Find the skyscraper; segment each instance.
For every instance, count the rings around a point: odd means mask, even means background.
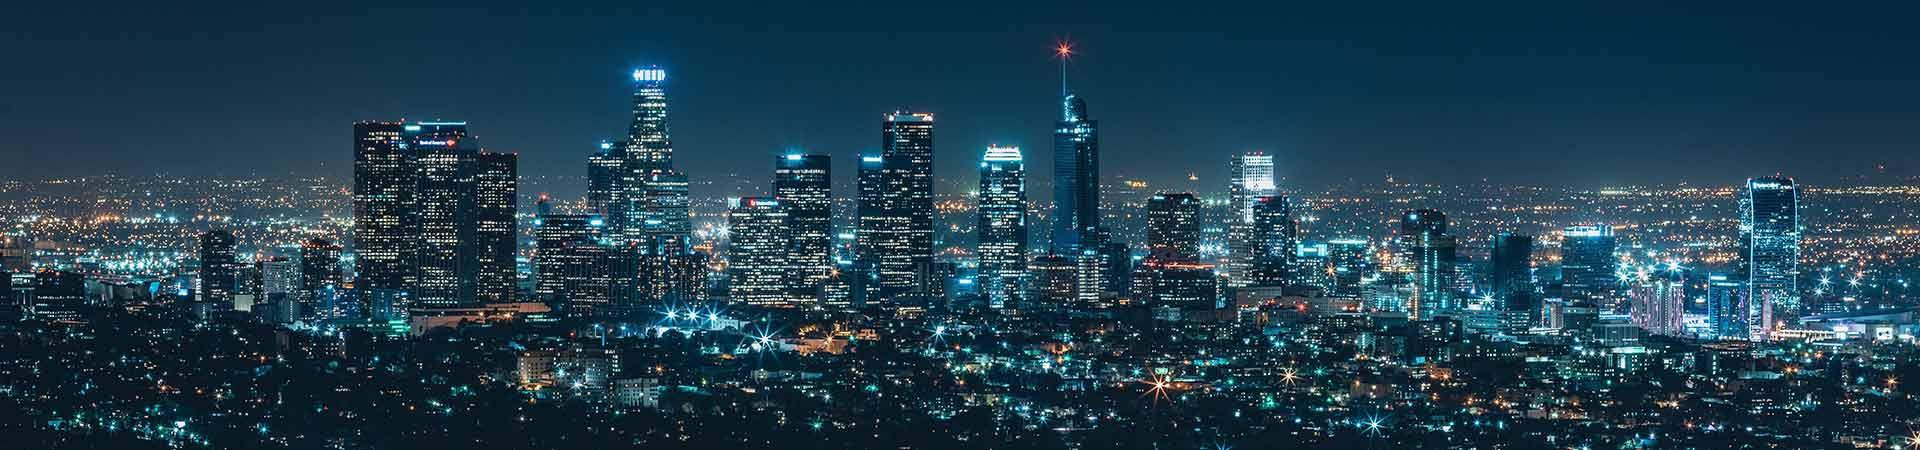
[[[766,197],[746,197],[738,200],[728,214],[729,243],[728,252],[729,293],[734,301],[754,306],[803,307],[812,305],[793,301],[790,295],[787,259],[790,247],[788,239],[789,214],[778,199]]]
[[[810,300],[818,295],[819,286],[829,275],[833,268],[832,251],[832,210],[830,156],[821,154],[787,154],[776,158],[772,190],[774,198],[779,201],[788,214],[789,247],[787,261],[792,266],[789,276],[795,278],[788,283],[793,287],[795,300]]]
[[[882,130],[882,154],[863,156],[860,165],[860,195],[857,243],[858,258],[872,263],[877,273],[877,290],[881,299],[890,300],[903,293],[914,293],[923,298],[939,288],[940,280],[923,279],[922,274],[932,274],[933,253],[932,159],[933,155],[933,115],[928,113],[894,112],[886,115]]]
[[[1494,299],[1498,300],[1504,311],[1533,311],[1532,285],[1530,272],[1533,241],[1531,236],[1509,233],[1502,233],[1493,237],[1491,243],[1489,267],[1489,289]]]
[[[1413,319],[1430,319],[1459,308],[1453,294],[1456,274],[1457,244],[1454,237],[1447,234],[1448,220],[1444,213],[1431,209],[1411,210],[1402,215],[1399,233],[1395,236],[1400,252],[1399,259],[1412,278],[1414,291],[1405,309]]]
[[[342,247],[330,241],[316,238],[302,242],[299,254],[300,279],[297,291],[299,315],[302,319],[310,321],[340,318],[346,310],[346,305],[336,304],[337,292],[342,282],[339,260]]]
[[[612,283],[609,256],[612,248],[605,240],[605,221],[598,216],[586,215],[544,215],[535,221],[536,238],[534,260],[536,284],[533,291],[535,298],[570,317],[599,317],[612,314]]]
[[[231,310],[236,281],[236,273],[239,268],[235,254],[236,238],[229,230],[214,229],[203,233],[199,237],[200,281],[200,296],[199,301],[208,306],[207,313]]]
[[[1238,221],[1252,223],[1254,215],[1254,200],[1266,196],[1278,195],[1278,191],[1275,179],[1274,156],[1255,151],[1233,156],[1230,162],[1229,207]]]
[[[1684,336],[1684,314],[1685,301],[1684,286],[1680,271],[1659,271],[1648,278],[1637,280],[1629,295],[1632,302],[1630,316],[1634,324],[1649,333],[1668,336]]]
[[[473,235],[470,244],[475,264],[475,296],[478,303],[506,303],[514,301],[517,288],[516,256],[517,252],[517,154],[483,152],[476,154],[474,173]]]
[[[1604,224],[1587,226],[1571,226],[1564,229],[1561,250],[1561,271],[1563,287],[1569,300],[1584,302],[1598,306],[1613,306],[1615,287],[1619,282],[1617,271],[1618,260],[1615,254],[1616,241],[1611,226]]]
[[[990,307],[998,308],[1018,303],[1026,292],[1028,235],[1026,220],[1026,199],[1023,155],[1018,147],[1004,146],[989,146],[980,163],[980,184],[978,192],[978,224],[977,228],[979,265],[977,284]]]
[[[1761,329],[1754,336],[1763,336],[1765,330],[1771,329],[1775,320],[1796,318],[1802,311],[1797,283],[1800,233],[1798,191],[1794,180],[1788,177],[1774,176],[1749,179],[1740,200],[1740,228],[1743,247],[1742,264],[1746,272],[1751,323]]]
[[[1736,276],[1723,273],[1710,273],[1708,277],[1708,288],[1706,296],[1708,310],[1707,319],[1713,338],[1724,340],[1749,340],[1748,312],[1740,298],[1745,294],[1741,281]]]
[[[1248,275],[1250,286],[1286,286],[1289,281],[1289,273],[1294,265],[1293,259],[1297,251],[1296,230],[1287,197],[1283,195],[1273,195],[1254,199],[1254,215],[1250,238],[1252,255]]]
[[[450,307],[471,306],[475,299],[477,264],[474,248],[475,180],[477,146],[469,139],[465,122],[423,122],[408,126],[408,145],[418,153],[420,168],[417,196],[419,213],[419,272],[415,297],[422,305],[432,307]]]
[[[354,124],[354,188],[353,195],[355,266],[355,284],[362,288],[411,290],[416,276],[419,216],[416,202],[419,168],[416,156],[406,143],[407,125],[400,122],[363,121]]]
[[[1201,202],[1193,193],[1161,193],[1150,196],[1147,204],[1148,246],[1149,256],[1168,262],[1193,263],[1199,261],[1200,221]]]
[[[624,163],[620,153],[615,151],[613,143],[604,141],[599,144],[599,150],[588,157],[588,172],[587,205],[593,214],[605,217],[609,212],[608,208],[614,196],[614,191]]]
[[[1088,118],[1085,101],[1074,95],[1065,93],[1063,88],[1061,119],[1056,122],[1054,135],[1053,222],[1050,248],[1055,255],[1078,255],[1083,242],[1090,240],[1100,225],[1099,202],[1099,153],[1097,121]]]

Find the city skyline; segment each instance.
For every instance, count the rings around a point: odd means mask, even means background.
[[[1856,78],[1918,64],[1864,60],[1909,30],[1863,33],[1825,12],[1782,15],[1761,5],[1706,16],[1686,7],[564,6],[471,15],[467,10],[314,7],[285,14],[280,5],[195,13],[107,6],[67,10],[106,15],[33,53],[133,40],[160,55],[181,35],[143,32],[266,13],[271,19],[191,34],[204,57],[273,43],[233,40],[251,32],[310,43],[204,62],[199,55],[149,66],[154,77],[83,93],[68,110],[45,104],[62,80],[31,79],[17,104],[56,119],[94,105],[87,96],[121,91],[126,101],[96,103],[148,119],[21,127],[0,111],[0,135],[26,129],[13,145],[40,145],[63,130],[74,148],[53,162],[38,153],[3,159],[33,176],[0,172],[0,440],[23,448],[934,448],[1223,450],[1232,448],[1920,448],[1920,134],[1892,124],[1919,113],[1900,91]],[[232,76],[229,90],[159,106],[141,100],[176,94],[174,72],[298,60],[301,72]],[[221,148],[270,134],[282,143],[237,156]],[[196,127],[167,127],[210,111],[242,111]],[[159,12],[153,21],[109,31],[117,20]],[[346,67],[383,67],[372,79],[333,72]],[[296,165],[286,176],[225,174]],[[129,136],[146,138],[131,150],[102,151]],[[1055,90],[1034,90],[1034,78],[1053,78]]]
[[[1193,172],[1204,179],[1224,179],[1224,169],[1211,165],[1161,172],[1151,155],[1168,148],[1213,158],[1259,150],[1289,162],[1276,168],[1286,182],[1312,186],[1393,176],[1420,182],[1565,182],[1592,186],[1665,182],[1717,183],[1794,168],[1795,175],[1814,184],[1913,166],[1896,117],[1912,114],[1913,88],[1880,81],[1911,78],[1911,63],[1881,60],[1872,49],[1914,40],[1908,35],[1860,36],[1852,25],[1866,17],[1794,13],[1757,7],[1749,15],[1709,18],[1683,7],[1628,9],[1580,20],[1537,11],[1439,11],[1474,24],[1536,18],[1542,25],[1493,27],[1483,34],[1423,33],[1418,8],[1375,16],[1319,6],[1287,16],[1277,34],[1258,37],[1228,26],[1230,41],[1187,34],[1128,35],[1115,27],[1166,11],[1126,8],[1095,14],[1112,22],[1070,21],[1023,32],[854,26],[839,34],[802,34],[799,41],[756,49],[763,31],[667,24],[630,37],[590,25],[571,32],[509,27],[498,36],[551,47],[598,37],[596,45],[539,56],[511,47],[479,60],[496,69],[456,78],[422,68],[477,50],[457,47],[378,69],[395,75],[393,85],[374,83],[363,74],[308,81],[288,68],[311,66],[320,74],[362,74],[336,50],[285,43],[272,30],[232,29],[214,49],[233,52],[270,44],[316,52],[297,63],[260,51],[265,68],[215,61],[198,70],[252,70],[279,84],[321,87],[327,98],[239,79],[207,101],[173,102],[178,96],[203,92],[211,77],[179,66],[206,57],[175,54],[170,39],[138,40],[165,27],[128,22],[126,35],[92,34],[27,47],[31,58],[58,60],[55,51],[91,51],[151,69],[129,79],[105,70],[89,78],[55,80],[26,72],[12,96],[34,117],[8,116],[0,125],[33,171],[0,173],[18,178],[148,170],[205,175],[281,174],[298,170],[343,177],[351,168],[326,156],[332,136],[320,124],[376,118],[471,120],[494,151],[519,153],[529,176],[582,176],[575,159],[610,134],[605,109],[622,107],[603,94],[622,88],[609,74],[653,63],[673,68],[682,78],[679,141],[687,150],[681,170],[709,174],[752,173],[753,166],[733,163],[800,149],[852,161],[857,153],[876,150],[861,125],[874,112],[907,107],[941,114],[949,143],[973,147],[995,144],[1045,149],[1047,129],[1032,124],[1057,108],[1038,95],[1058,89],[1049,49],[1061,41],[1074,43],[1078,53],[1068,75],[1075,91],[1089,96],[1108,127],[1105,171],[1165,184]],[[1765,37],[1771,51],[1764,54],[1707,38],[1758,29],[1789,16],[1806,28],[1801,42]],[[46,123],[87,116],[89,125],[143,130],[139,146],[113,135],[87,140],[60,139]],[[303,113],[219,114],[220,99],[240,94],[261,102],[300,102]],[[366,37],[342,36],[349,42],[429,43],[446,25],[404,30],[373,26]],[[66,103],[85,104],[90,96],[114,95],[143,121],[47,103],[50,91],[73,95]],[[855,31],[895,31],[922,38],[926,50],[907,54],[895,43],[850,40]],[[185,22],[247,18],[266,12],[241,8],[226,11],[160,10]],[[866,12],[827,7],[799,13],[833,25],[859,24]],[[182,164],[168,157],[192,149],[246,164],[215,166]],[[234,125],[216,135],[181,136],[179,121],[215,120]],[[1242,23],[1219,10],[1173,13],[1174,23]],[[27,30],[78,20],[86,11],[48,11]],[[1817,61],[1846,83],[1811,83],[1802,67]],[[641,11],[615,10],[606,19],[559,12],[551,19],[593,24]],[[1169,52],[1183,47],[1229,54],[1211,64]],[[672,7],[644,17],[705,17],[711,10]],[[352,16],[318,15],[294,29],[351,20]],[[701,50],[766,56],[754,62],[710,56]],[[754,133],[725,132],[728,123],[767,123]],[[965,178],[965,165],[949,160],[937,172]],[[1050,158],[1037,158],[1029,171],[1051,174]],[[981,69],[945,72],[933,60]],[[758,15],[741,17],[741,27],[765,21]],[[1393,74],[1430,71],[1423,81]],[[797,48],[831,51],[773,54]],[[26,42],[60,34],[35,32]],[[498,21],[481,14],[473,26]],[[153,46],[151,54],[119,54]],[[107,24],[130,18],[105,14]],[[99,62],[79,61],[75,72]]]

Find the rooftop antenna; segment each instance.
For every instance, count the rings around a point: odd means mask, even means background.
[[[1063,98],[1068,94],[1066,72],[1067,64],[1072,55],[1072,47],[1071,43],[1061,42],[1055,47],[1056,55],[1059,59],[1059,64],[1061,84],[1061,94]]]

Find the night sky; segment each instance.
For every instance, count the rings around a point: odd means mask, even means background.
[[[1024,5],[911,7],[898,2],[855,7],[698,2],[715,6],[665,7],[633,0],[597,6],[561,6],[569,2],[460,3],[417,8],[297,2],[181,9],[155,3],[122,7],[90,2],[24,2],[0,8],[0,178],[24,179],[101,173],[215,175],[350,174],[350,122],[366,119],[467,119],[487,149],[520,152],[522,175],[580,175],[596,141],[625,134],[630,67],[658,63],[670,69],[671,124],[680,166],[697,180],[735,174],[766,178],[775,155],[792,148],[832,153],[844,177],[856,152],[877,150],[882,113],[902,106],[937,113],[939,174],[965,180],[987,143],[1015,144],[1026,149],[1031,174],[1046,174],[1060,79],[1050,49],[1061,40],[1077,44],[1069,81],[1101,123],[1105,171],[1164,182],[1195,174],[1217,181],[1230,153],[1260,149],[1279,155],[1280,173],[1295,187],[1394,176],[1410,181],[1607,184],[1683,181],[1718,184],[1781,171],[1815,183],[1871,173],[1910,174],[1920,161],[1920,33],[1913,6],[1856,5],[1811,9],[1744,2],[1686,7],[1553,2],[1468,6],[1448,2],[1342,7],[1322,3],[1211,6],[1211,2],[1159,2],[1150,7]]]

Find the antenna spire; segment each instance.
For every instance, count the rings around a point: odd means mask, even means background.
[[[1055,48],[1056,55],[1059,59],[1059,64],[1061,84],[1061,96],[1064,98],[1068,93],[1066,71],[1068,61],[1072,55],[1072,47],[1071,43],[1061,42]]]

